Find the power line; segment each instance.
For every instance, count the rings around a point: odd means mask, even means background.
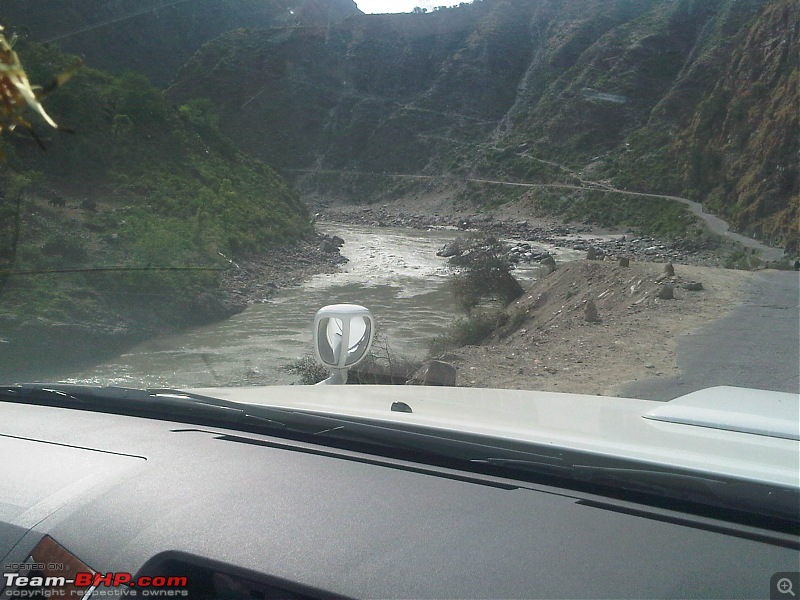
[[[43,43],[50,43],[70,37],[123,21],[156,11],[163,8],[167,8],[190,1],[188,0],[175,0],[172,2],[152,7],[138,11],[113,19],[81,28],[72,31],[43,41]]]
[[[78,273],[126,272],[173,271],[201,271],[214,272],[226,270],[220,267],[134,267],[112,266],[110,267],[67,268],[59,269],[25,270],[15,271],[8,270],[0,271],[0,276],[23,276],[53,274]]]

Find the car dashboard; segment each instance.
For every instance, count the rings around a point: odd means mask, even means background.
[[[737,516],[729,511],[694,510],[679,502],[656,502],[637,493],[605,494],[589,486],[565,486],[549,477],[517,478],[416,459],[411,451],[398,455],[213,425],[0,401],[0,450],[4,472],[0,486],[0,554],[5,569],[1,597],[19,597],[32,590],[30,580],[39,577],[38,593],[46,595],[48,580],[80,598],[114,595],[208,598],[672,598],[769,597],[774,574],[797,571],[800,545],[796,523]]]

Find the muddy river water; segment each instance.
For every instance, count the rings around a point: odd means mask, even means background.
[[[312,352],[311,326],[315,312],[327,304],[354,303],[370,307],[377,322],[377,333],[393,354],[420,357],[425,356],[430,340],[443,331],[458,315],[446,283],[449,272],[445,259],[436,256],[436,251],[457,234],[451,230],[421,230],[382,228],[337,224],[322,224],[319,229],[346,239],[341,253],[350,260],[337,273],[315,276],[300,286],[281,289],[271,297],[226,320],[193,330],[149,340],[118,357],[86,370],[68,381],[73,382],[140,387],[187,387],[297,383],[298,377],[286,371],[286,365]],[[515,273],[522,279],[530,278],[535,271],[520,269]],[[570,251],[555,251],[561,260],[571,260]]]

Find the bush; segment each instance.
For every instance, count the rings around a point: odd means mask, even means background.
[[[733,251],[724,262],[724,267],[728,269],[745,270],[754,270],[764,266],[764,262],[750,251],[743,249],[741,250]]]
[[[300,383],[304,385],[313,385],[322,381],[329,376],[327,369],[317,362],[314,356],[308,355],[294,361],[285,366],[285,370],[292,374],[296,375],[300,377]]]
[[[348,381],[352,383],[369,384],[405,384],[421,366],[422,362],[415,358],[395,354],[391,349],[387,340],[382,334],[377,334],[369,355],[364,361],[351,371]]]
[[[510,273],[512,266],[504,254],[504,247],[496,238],[489,236],[472,238],[465,243],[466,249],[458,255],[451,258],[449,263],[459,269],[451,278],[450,285],[456,301],[465,311],[469,312],[486,299],[494,299],[506,306],[522,295],[523,290],[520,284]]]
[[[364,361],[348,372],[348,384],[405,384],[422,365],[420,360],[406,356],[395,355],[391,349],[387,340],[383,336],[377,335],[369,354]],[[329,376],[328,370],[317,362],[313,355],[308,355],[288,364],[285,368],[288,372],[299,376],[302,385],[313,385],[325,379]]]
[[[58,257],[65,260],[65,264],[72,266],[84,262],[87,256],[86,244],[81,238],[58,234],[46,240],[42,246],[42,252],[45,256]]]

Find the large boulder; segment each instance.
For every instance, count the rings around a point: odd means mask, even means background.
[[[456,369],[452,364],[437,360],[430,360],[416,373],[413,379],[417,382],[421,382],[422,385],[435,386],[447,386],[454,387],[456,384]]]

